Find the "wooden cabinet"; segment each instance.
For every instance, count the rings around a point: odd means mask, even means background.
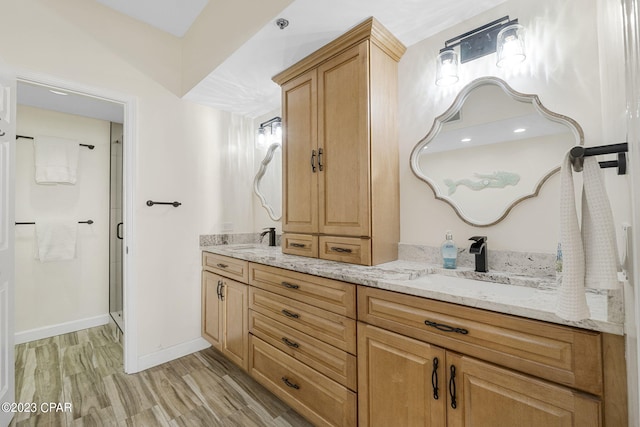
[[[404,46],[374,19],[370,19],[273,78],[282,88],[283,132],[283,252],[357,264],[374,265],[396,259],[399,236],[399,191],[397,126],[396,122],[397,96],[397,63],[405,50]]]
[[[441,426],[455,427],[470,426],[531,426],[594,427],[601,426],[601,402],[598,398],[487,363],[440,348],[421,341],[368,325],[359,322],[359,426],[381,426],[400,425],[408,427]]]
[[[609,335],[500,314],[388,291],[360,286],[358,290],[358,389],[360,426],[387,426],[394,419],[404,426],[529,426],[614,427],[626,425],[623,339]]]
[[[248,285],[208,271],[211,267],[205,263],[202,275],[202,336],[211,343],[213,347],[220,351],[230,360],[247,371],[248,366]],[[233,265],[237,267],[239,263],[245,263],[241,268],[247,275],[248,267],[248,262],[216,255],[216,260],[227,266]],[[205,252],[202,260],[211,260],[210,254]],[[237,272],[230,274],[237,276]]]
[[[356,426],[357,418],[356,299],[356,285],[252,263],[249,268],[250,280],[249,306],[250,332],[249,374],[317,426]]]

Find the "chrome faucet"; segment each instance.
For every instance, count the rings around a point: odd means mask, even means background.
[[[268,234],[269,236],[269,246],[276,246],[276,235],[275,228],[271,227],[269,228],[265,228],[263,232],[260,235],[260,242],[262,243],[264,236]]]
[[[469,253],[475,255],[475,272],[488,272],[487,251],[487,236],[474,236],[469,239],[475,241],[470,245]]]

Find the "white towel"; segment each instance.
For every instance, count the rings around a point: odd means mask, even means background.
[[[605,289],[618,289],[622,286],[618,279],[619,260],[613,216],[598,162],[592,156],[584,159],[583,172],[582,219],[582,237],[585,255],[585,284],[586,288]]]
[[[37,254],[37,258],[42,262],[73,260],[76,254],[77,238],[77,230],[78,222],[73,220],[57,221],[41,221],[37,220],[35,228],[36,232]]]
[[[561,169],[560,215],[561,243],[563,254],[563,271],[561,284],[558,291],[558,299],[555,314],[564,319],[577,321],[589,318],[590,312],[586,302],[585,285],[606,289],[611,289],[618,286],[617,277],[617,248],[612,216],[609,202],[603,183],[599,165],[593,156],[584,158],[583,176],[582,231],[579,226],[576,209],[571,157],[567,154]]]
[[[34,138],[35,156],[35,179],[38,184],[49,183],[64,183],[75,184],[77,171],[79,152],[79,142],[55,137],[43,136],[38,136]]]

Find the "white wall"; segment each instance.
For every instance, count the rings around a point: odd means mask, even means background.
[[[35,259],[35,225],[16,226],[16,292],[15,297],[16,333],[24,333],[32,330],[106,315],[108,311],[109,257],[109,142],[110,126],[109,122],[19,105],[17,109],[17,134],[30,136],[45,135],[73,139],[85,144],[96,145],[94,150],[80,148],[77,181],[75,185],[50,185],[36,184],[34,177],[34,145],[32,140],[20,139],[16,145],[16,222],[28,222],[54,218],[75,218],[83,221],[92,218],[94,225],[79,224],[76,260],[43,263]]]
[[[620,52],[623,31],[608,21],[603,22],[598,17],[596,0],[542,1],[511,0],[462,24],[457,25],[437,35],[410,46],[399,63],[399,101],[401,178],[401,242],[437,246],[442,242],[446,230],[452,230],[459,245],[464,246],[468,237],[479,234],[488,235],[490,249],[529,252],[555,253],[559,235],[559,176],[555,175],[544,184],[538,197],[524,201],[515,207],[501,224],[484,228],[473,227],[460,220],[449,205],[435,199],[430,188],[412,174],[408,161],[412,148],[427,134],[435,118],[448,108],[461,88],[474,79],[485,76],[494,76],[504,79],[515,91],[537,94],[546,108],[574,119],[583,127],[586,145],[598,145],[625,141],[625,127],[610,121],[611,117],[624,118],[625,102],[623,88],[614,82],[624,81],[623,58],[614,55]],[[456,85],[444,88],[435,85],[435,62],[439,49],[444,46],[444,41],[504,15],[516,18],[526,27],[529,56],[517,69],[503,69],[495,67],[495,53],[461,65],[461,79]],[[606,174],[617,223],[630,220],[627,178],[617,176],[611,169]],[[608,59],[618,61],[601,71],[601,51],[608,51]],[[605,106],[608,121],[603,120]]]
[[[399,74],[400,159],[408,159],[412,148],[429,130],[434,119],[448,108],[456,94],[464,85],[476,78],[495,75],[503,79],[517,91],[538,94],[543,104],[552,111],[569,116],[581,125],[585,134],[585,145],[603,145],[627,141],[624,47],[621,2],[606,0],[529,1],[525,0],[511,0],[488,12],[410,47],[400,63]],[[401,163],[401,238],[402,242],[438,246],[443,239],[445,230],[452,229],[460,246],[471,235],[484,234],[489,235],[489,249],[554,253],[559,237],[559,176],[554,176],[545,183],[538,197],[525,201],[514,208],[504,221],[496,225],[484,228],[472,227],[462,222],[448,205],[435,199],[431,190],[415,177],[406,161]],[[441,88],[435,85],[435,58],[446,40],[506,14],[516,19],[527,28],[528,57],[520,67],[511,71],[495,67],[495,54],[462,65],[461,81],[453,87]],[[637,425],[639,417],[636,314],[633,287],[626,286],[627,375],[628,379],[630,425]],[[630,175],[619,177],[613,169],[603,171],[616,225],[619,247],[623,242],[621,228],[623,223],[632,223],[630,200]],[[633,284],[632,258],[626,264]],[[637,32],[637,14],[631,25]],[[637,154],[637,150],[631,147],[630,152]]]
[[[235,150],[239,159],[244,158],[242,142],[230,133],[232,115],[182,100],[146,73],[129,51],[121,51],[118,44],[104,36],[95,36],[85,23],[101,19],[101,8],[81,6],[86,22],[65,16],[69,8],[57,9],[57,4],[35,0],[2,1],[3,14],[10,17],[0,28],[0,38],[6,41],[0,54],[9,65],[20,71],[43,74],[54,78],[125,94],[136,98],[136,159],[133,191],[135,196],[133,224],[135,231],[134,250],[129,255],[137,268],[134,280],[137,323],[126,326],[138,336],[137,354],[142,359],[141,366],[164,358],[163,354],[177,354],[197,347],[200,342],[200,256],[198,242],[199,235],[219,230],[226,219],[222,185],[224,181],[224,194],[234,194],[251,205],[246,181],[251,179],[245,171],[227,164],[229,152]],[[146,26],[120,25],[119,17],[109,15],[110,24],[119,31],[116,37],[134,44],[150,29]],[[250,207],[248,213],[233,218],[236,231],[253,230],[252,213]],[[178,208],[167,206],[146,207],[145,201],[149,199],[164,201],[178,200],[184,204]]]

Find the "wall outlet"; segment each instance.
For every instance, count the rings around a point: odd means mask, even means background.
[[[224,222],[226,223],[222,223],[222,232],[227,233],[233,232],[234,228],[234,224],[230,222]]]

